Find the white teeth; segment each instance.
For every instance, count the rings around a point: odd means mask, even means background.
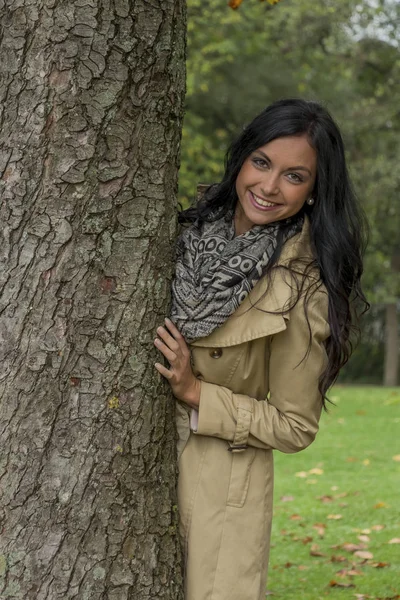
[[[274,203],[268,202],[260,198],[253,193],[253,196],[257,203],[258,204],[261,206],[265,207],[269,207],[276,206],[276,204]]]

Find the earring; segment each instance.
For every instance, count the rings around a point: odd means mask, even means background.
[[[314,198],[310,197],[307,201],[307,204],[311,206],[312,205],[314,204]]]

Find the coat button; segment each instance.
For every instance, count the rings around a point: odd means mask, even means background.
[[[217,359],[221,357],[223,352],[221,348],[213,348],[215,349],[211,349],[209,354],[212,358]]]

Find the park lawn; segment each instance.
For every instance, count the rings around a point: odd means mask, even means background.
[[[305,451],[290,456],[275,451],[275,504],[267,597],[287,600],[350,599],[355,600],[400,598],[400,388],[356,387],[336,386],[330,396],[337,404],[322,416],[320,431],[315,442]],[[346,543],[360,546],[360,550],[342,545]],[[350,584],[355,587],[338,587]],[[356,555],[358,551],[366,554]]]

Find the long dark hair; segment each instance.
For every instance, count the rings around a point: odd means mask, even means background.
[[[338,126],[325,108],[316,102],[299,99],[285,99],[273,103],[264,110],[248,125],[231,145],[227,153],[225,173],[220,183],[209,186],[200,201],[194,206],[180,213],[179,221],[184,224],[198,219],[202,221],[219,218],[235,209],[238,200],[235,183],[242,165],[251,153],[275,139],[286,136],[307,135],[309,142],[317,152],[317,175],[312,195],[315,201],[311,207],[306,203],[302,210],[309,216],[311,244],[314,254],[314,263],[318,268],[329,297],[329,321],[331,333],[326,343],[328,365],[318,384],[325,405],[327,391],[336,379],[342,366],[348,361],[353,349],[354,333],[358,334],[358,316],[370,307],[359,284],[363,269],[362,257],[365,249],[367,228],[366,218],[357,201],[347,169],[343,141]],[[279,257],[282,243],[268,264],[267,273],[271,272]]]

